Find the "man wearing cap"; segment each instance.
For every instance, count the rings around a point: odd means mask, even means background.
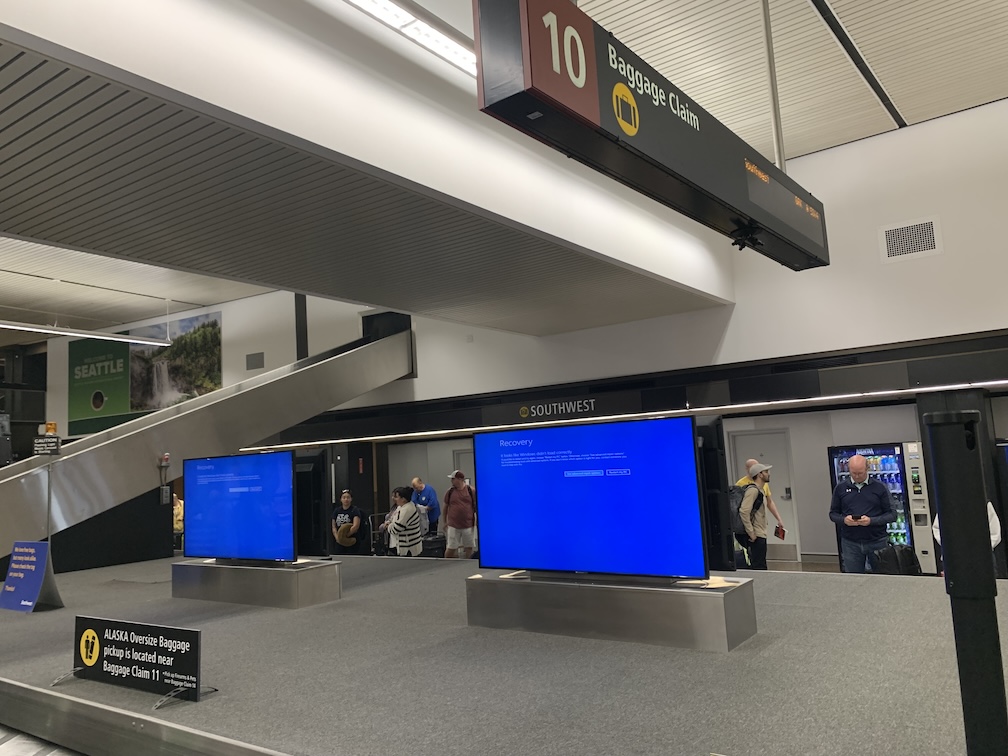
[[[462,471],[456,470],[449,476],[452,485],[445,494],[442,512],[446,528],[446,541],[445,558],[456,558],[459,547],[463,548],[463,556],[468,559],[472,557],[475,545],[476,505],[476,497],[474,489],[466,483],[465,475]]]
[[[780,526],[784,527],[783,521],[772,497],[769,481],[763,485],[764,503],[768,510],[774,517]],[[744,488],[747,484],[751,482],[748,473],[749,469],[754,465],[758,464],[759,460],[752,458],[746,460],[744,470],[746,474],[736,482],[736,485]]]
[[[739,511],[742,524],[746,531],[746,536],[737,536],[741,544],[748,551],[750,569],[766,570],[767,538],[766,515],[767,506],[763,506],[763,487],[769,483],[771,466],[757,462],[749,468],[749,482],[755,484],[746,488]],[[748,544],[742,541],[747,538]]]
[[[830,518],[840,528],[840,540],[842,568],[844,572],[862,574],[866,572],[866,561],[876,551],[885,547],[888,543],[887,524],[895,521],[897,517],[888,487],[878,479],[868,479],[867,460],[863,455],[854,455],[849,460],[850,480],[842,480],[834,490],[830,510]]]

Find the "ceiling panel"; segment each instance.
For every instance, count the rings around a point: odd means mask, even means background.
[[[120,325],[266,293],[268,288],[96,255],[0,236],[0,320],[91,330],[106,330]],[[0,330],[0,346],[32,343],[46,339],[44,335]]]
[[[770,6],[784,143],[788,159],[895,129],[895,123],[808,0],[772,0]]]
[[[170,300],[172,313],[181,308],[199,307],[265,293],[271,289],[242,283],[207,277],[185,272],[114,258],[95,255],[12,238],[0,237],[0,271],[17,271],[21,275],[81,284],[96,289],[104,289],[112,293],[122,291],[156,300],[163,311],[165,299]]]
[[[765,157],[774,160],[771,103],[761,2],[727,3],[716,0],[672,3],[662,0],[629,3],[618,0],[581,0],[578,6]],[[770,0],[776,71],[786,157],[791,158],[880,133],[897,127],[808,0]]]
[[[954,3],[935,0],[890,0],[884,3],[865,0],[832,0],[833,8],[908,123],[915,123],[1008,97],[1008,3],[1003,0],[958,0]]]

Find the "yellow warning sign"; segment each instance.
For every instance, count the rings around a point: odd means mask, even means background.
[[[612,100],[614,114],[621,129],[628,136],[634,136],[639,128],[639,110],[631,90],[624,83],[618,83],[613,87]]]

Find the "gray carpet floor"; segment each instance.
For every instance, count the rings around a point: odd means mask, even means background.
[[[66,609],[34,614],[0,613],[0,676],[42,688],[72,667],[75,614],[202,629],[203,684],[220,688],[199,702],[177,702],[151,713],[156,695],[72,678],[60,684],[59,692],[300,756],[387,756],[427,754],[543,754],[548,756],[622,754],[773,756],[824,754],[960,754],[966,751],[949,603],[942,579],[802,573],[737,573],[754,577],[759,633],[729,654],[467,627],[464,579],[479,568],[465,560],[398,560],[395,569],[380,569],[361,557],[343,566],[343,600],[301,610],[281,610],[172,598],[170,559],[57,575]],[[1008,659],[1008,598],[998,598],[1003,653]]]

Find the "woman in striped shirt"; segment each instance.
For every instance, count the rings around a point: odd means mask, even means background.
[[[393,491],[392,501],[396,508],[395,512],[389,524],[388,529],[390,536],[390,545],[399,556],[419,556],[422,552],[421,515],[415,504],[411,500],[413,490],[408,487],[398,487]]]

